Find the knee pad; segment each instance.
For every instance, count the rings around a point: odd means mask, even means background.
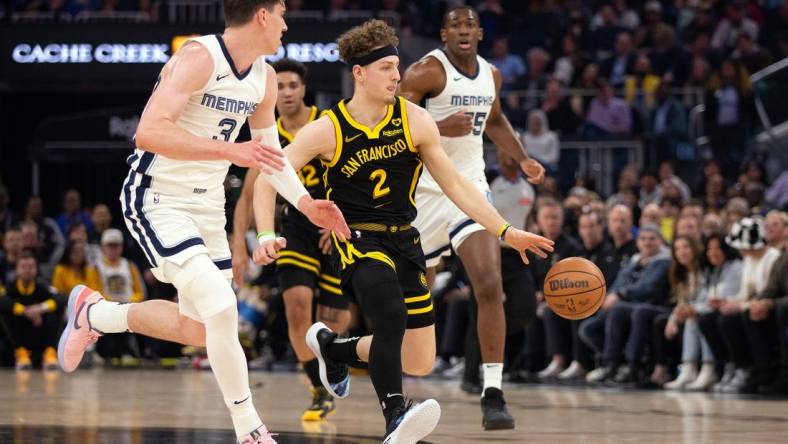
[[[188,306],[193,308],[199,318],[204,320],[229,308],[236,306],[236,297],[228,280],[206,254],[200,254],[188,259],[182,266],[168,260],[163,264],[164,272],[171,277],[173,285],[177,288],[180,299],[184,302],[181,307]]]

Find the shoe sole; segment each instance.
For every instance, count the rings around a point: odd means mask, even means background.
[[[383,441],[383,444],[415,444],[420,440],[432,433],[439,421],[441,413],[440,406],[437,401],[430,399],[421,403],[406,414],[399,426]]]
[[[515,428],[515,424],[514,419],[510,417],[511,418],[506,419],[502,419],[494,421],[485,421],[484,418],[482,423],[484,431],[503,430],[509,430]]]
[[[57,353],[59,366],[64,372],[68,373],[73,372],[76,368],[70,371],[66,369],[65,364],[65,355],[64,357],[66,343],[71,332],[74,319],[76,303],[79,297],[84,290],[89,289],[84,285],[78,285],[72,289],[69,295],[67,310],[67,324],[59,340]]]
[[[329,328],[321,322],[317,322],[308,329],[305,340],[307,345],[316,357],[318,359],[319,367],[319,374],[321,382],[328,392],[335,398],[346,398],[350,393],[349,388],[343,397],[334,392],[328,380],[326,366],[319,343],[317,339],[317,334],[320,330]]]

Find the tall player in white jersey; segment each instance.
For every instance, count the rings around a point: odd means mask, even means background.
[[[499,94],[502,80],[500,73],[476,53],[483,34],[476,11],[467,6],[449,8],[442,20],[441,35],[444,47],[433,51],[407,69],[402,81],[401,94],[412,102],[422,103],[436,122],[441,134],[441,144],[462,176],[472,181],[481,192],[489,195],[489,187],[486,181],[482,138],[484,133],[517,161],[532,183],[542,182],[545,168],[526,155],[519,139],[501,110]],[[506,326],[503,304],[499,241],[456,207],[441,191],[429,173],[424,172],[416,191],[417,217],[413,224],[419,230],[427,264],[430,283],[441,257],[455,249],[470,279],[478,306],[478,331],[484,368],[484,384],[482,397],[483,425],[486,430],[514,428],[514,420],[505,407],[501,386]]]
[[[245,357],[238,340],[236,299],[231,286],[231,262],[225,227],[223,182],[230,164],[259,168],[274,187],[316,225],[350,235],[340,212],[332,202],[312,200],[281,152],[274,115],[277,92],[276,74],[263,57],[276,51],[286,30],[283,0],[224,0],[226,28],[223,34],[191,38],[162,69],[158,82],[143,113],[136,134],[136,150],[127,161],[130,167],[120,196],[126,225],[145,253],[158,280],[174,283],[179,295],[178,305],[167,301],[148,301],[137,304],[120,304],[106,301],[100,294],[84,286],[74,287],[69,298],[67,326],[58,345],[58,359],[65,372],[75,371],[86,348],[104,334],[129,331],[184,344],[207,347],[209,361],[231,416],[239,443],[275,443],[252,404]],[[233,143],[243,122],[248,118],[253,140],[242,144]]]

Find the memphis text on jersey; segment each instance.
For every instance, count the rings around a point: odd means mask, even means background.
[[[257,107],[257,103],[218,96],[212,94],[204,93],[200,105],[220,111],[238,114],[250,115],[254,113]]]
[[[451,95],[451,106],[492,106],[494,101],[494,96],[490,95],[484,96],[478,95]]]
[[[346,178],[351,178],[358,170],[362,166],[368,162],[377,160],[393,158],[409,149],[407,143],[404,139],[398,139],[395,143],[371,147],[358,150],[340,169]]]

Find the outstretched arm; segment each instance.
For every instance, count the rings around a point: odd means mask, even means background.
[[[485,133],[488,135],[495,145],[502,149],[516,160],[528,177],[529,182],[536,184],[541,183],[544,178],[544,168],[535,160],[528,157],[520,140],[504,113],[502,112],[500,96],[502,77],[499,70],[491,65],[496,89],[496,96],[486,123]]]
[[[276,252],[285,246],[283,239],[276,237],[273,231],[274,227],[274,211],[276,191],[264,175],[260,175],[255,182],[254,189],[254,215],[258,231],[258,239],[261,245],[254,253],[255,262],[265,264],[272,262],[278,256]],[[293,141],[284,150],[287,160],[296,169],[300,169],[311,160],[319,156],[325,159],[330,159],[333,155],[336,144],[333,124],[328,118],[324,117],[305,125],[298,133]],[[297,207],[311,222],[320,227],[329,229],[337,233],[342,239],[350,236],[350,231],[339,210],[333,202],[322,200],[313,200],[308,194],[300,200]]]
[[[263,146],[257,141],[251,141],[241,144],[232,143],[221,138],[211,139],[196,136],[176,125],[192,94],[206,85],[212,72],[213,61],[207,49],[201,44],[193,42],[186,45],[174,55],[163,68],[156,86],[143,112],[135,136],[137,148],[162,155],[175,160],[227,160],[240,166],[276,170],[282,167],[281,153],[271,147]],[[217,137],[222,129],[216,121]]]
[[[465,178],[459,174],[441,146],[438,130],[426,111],[415,105],[408,103],[408,113],[414,141],[419,151],[424,164],[443,191],[463,212],[490,232],[501,238],[508,244],[519,251],[525,263],[529,263],[524,251],[529,250],[541,257],[546,257],[546,252],[553,251],[553,242],[546,238],[510,227],[498,212],[474,186]]]

